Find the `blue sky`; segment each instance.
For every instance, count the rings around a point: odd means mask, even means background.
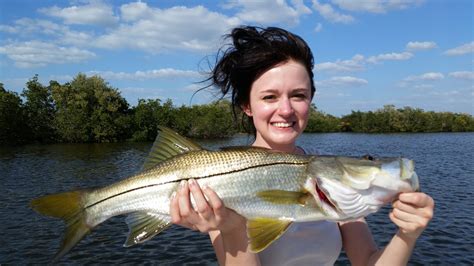
[[[213,63],[213,56],[222,43],[222,35],[228,33],[231,28],[240,25],[277,26],[285,28],[303,37],[311,46],[315,59],[315,78],[317,93],[313,101],[320,110],[338,116],[348,114],[353,110],[365,111],[378,109],[390,103],[400,108],[409,106],[431,111],[447,111],[474,114],[474,71],[473,2],[469,0],[435,1],[411,0],[366,0],[362,1],[342,0],[284,0],[274,1],[260,0],[198,1],[102,1],[0,0],[0,81],[6,89],[21,93],[27,80],[38,74],[41,82],[46,85],[53,79],[61,83],[70,81],[79,73],[102,76],[111,86],[117,88],[132,106],[141,98],[172,99],[176,105],[207,103],[217,98],[210,93],[200,92],[191,100],[192,93],[201,86],[197,82],[205,78],[201,71],[209,70],[206,58]]]

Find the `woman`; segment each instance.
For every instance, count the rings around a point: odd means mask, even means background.
[[[402,193],[394,203],[390,218],[400,229],[384,249],[378,249],[364,219],[339,223],[324,221],[293,224],[285,234],[260,254],[250,253],[246,231],[246,219],[233,211],[226,208],[216,193],[211,188],[200,188],[194,180],[183,184],[171,203],[170,208],[173,223],[204,232],[208,232],[220,264],[259,265],[293,264],[298,265],[332,265],[337,260],[342,246],[353,265],[381,264],[386,265],[399,265],[406,264],[417,239],[432,218],[434,206],[433,198],[423,193]],[[313,56],[306,42],[296,35],[279,28],[238,27],[228,36],[234,43],[220,57],[210,78],[213,84],[221,89],[224,96],[230,94],[234,108],[239,107],[248,118],[256,136],[253,146],[263,147],[282,152],[305,154],[304,150],[295,144],[296,139],[303,131],[307,124],[311,101],[315,92],[313,77]],[[191,194],[197,204],[195,210],[190,203]]]

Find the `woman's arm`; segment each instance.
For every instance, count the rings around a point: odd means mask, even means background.
[[[171,201],[170,208],[170,213],[173,223],[187,227],[196,230],[209,233],[217,257],[220,265],[259,265],[258,255],[250,252],[246,231],[246,219],[232,210],[225,207],[222,201],[219,197],[212,189],[208,188],[201,189],[195,180],[191,180],[188,182],[182,182],[180,188]],[[195,208],[193,208],[190,199],[190,193],[195,201]]]
[[[363,218],[355,221],[340,223],[341,232],[343,238],[344,248],[348,257],[353,265],[373,265],[377,264],[382,265],[406,265],[409,259],[417,239],[426,227],[433,216],[434,202],[431,197],[423,193],[401,193],[399,197],[393,204],[394,208],[388,217],[399,227],[398,231],[389,243],[384,249],[378,250],[373,239],[369,229]]]

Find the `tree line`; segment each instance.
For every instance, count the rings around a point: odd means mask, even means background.
[[[140,99],[136,106],[131,107],[121,95],[119,90],[110,86],[105,80],[98,76],[89,77],[79,73],[71,82],[61,84],[56,81],[50,81],[48,85],[40,84],[37,74],[28,81],[21,94],[6,90],[0,82],[0,144],[43,143],[52,143],[61,142],[74,143],[136,141],[152,141],[156,137],[158,125],[172,128],[182,135],[194,138],[218,138],[229,137],[244,130],[241,121],[242,113],[234,114],[230,102],[225,100],[217,101],[207,104],[188,106],[175,106],[170,99],[163,101],[159,99]],[[320,111],[312,104],[306,132],[354,132],[377,133],[400,132],[455,132],[474,131],[474,120],[472,115],[447,112],[426,112],[421,109],[409,107],[398,109],[391,105],[386,105],[381,109],[367,112],[353,111],[348,115],[337,117]]]

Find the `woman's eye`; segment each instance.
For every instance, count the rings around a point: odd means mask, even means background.
[[[271,100],[276,99],[276,96],[274,95],[266,95],[265,97],[264,95],[262,99],[265,100]]]
[[[306,94],[296,94],[292,97],[294,97],[298,99],[306,99],[307,98]]]

